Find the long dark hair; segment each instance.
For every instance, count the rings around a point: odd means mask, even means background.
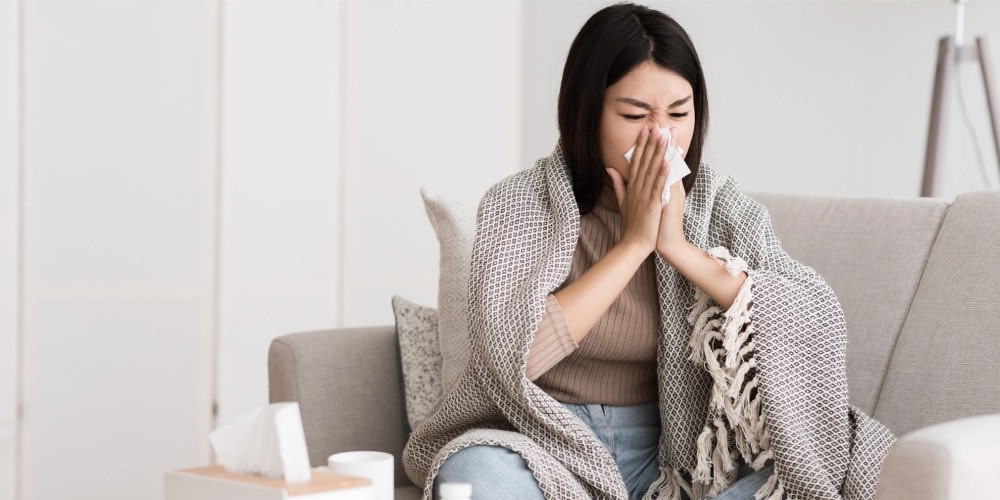
[[[650,60],[687,80],[692,85],[695,120],[694,132],[685,160],[692,172],[683,182],[686,191],[690,191],[698,172],[708,127],[708,105],[706,85],[698,55],[688,35],[676,21],[665,13],[639,5],[623,3],[607,7],[597,12],[585,23],[570,47],[562,78],[558,102],[558,125],[564,152],[572,173],[574,193],[582,215],[591,211],[602,189],[605,172],[600,149],[600,124],[606,89],[642,63]]]

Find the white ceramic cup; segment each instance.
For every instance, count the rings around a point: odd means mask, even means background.
[[[328,457],[328,467],[331,472],[339,474],[370,479],[372,483],[374,492],[374,500],[394,500],[394,472],[393,468],[394,456],[388,453],[372,451],[354,451],[335,454]]]

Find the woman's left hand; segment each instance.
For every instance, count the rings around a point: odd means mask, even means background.
[[[656,250],[668,263],[672,262],[671,257],[682,247],[688,244],[683,229],[683,216],[686,198],[683,182],[679,181],[670,187],[670,201],[663,207],[660,222],[656,245]],[[676,134],[671,131],[671,146],[676,147]]]

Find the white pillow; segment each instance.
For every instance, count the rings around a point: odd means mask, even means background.
[[[440,269],[438,301],[438,333],[442,363],[442,394],[447,394],[454,386],[467,365],[469,356],[468,309],[468,288],[472,249],[476,228],[476,206],[444,198],[423,187],[421,193],[427,213],[440,245]]]
[[[442,397],[441,381],[441,357],[438,336],[438,317],[435,309],[418,305],[395,295],[392,299],[403,379],[407,418],[411,429],[415,429],[426,417]]]

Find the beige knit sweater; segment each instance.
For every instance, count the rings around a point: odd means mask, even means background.
[[[558,302],[553,294],[548,296],[545,314],[533,340],[527,362],[527,377],[557,400],[570,403],[597,403],[615,405],[634,405],[657,401],[656,356],[659,307],[652,253],[642,264],[623,291],[578,346],[572,338]],[[605,187],[594,209],[580,218],[580,234],[566,285],[575,281],[602,257],[621,237],[622,225],[616,197],[611,187]]]

